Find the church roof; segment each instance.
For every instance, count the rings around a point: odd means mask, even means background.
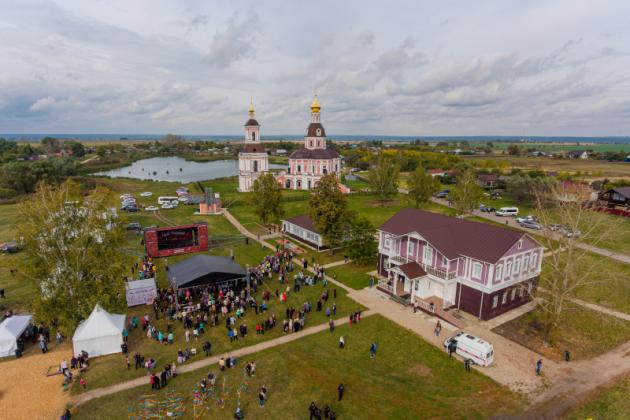
[[[265,152],[265,148],[261,144],[257,144],[247,143],[241,151],[241,153],[263,153]]]
[[[307,130],[307,137],[324,137],[326,136],[324,126],[320,123],[310,123]],[[317,129],[321,129],[321,130],[320,134],[317,134]]]
[[[245,126],[259,126],[259,124],[256,119],[250,118],[245,124]]]
[[[309,149],[303,148],[294,151],[289,157],[291,159],[328,159],[339,158],[340,156],[335,150],[329,149]]]

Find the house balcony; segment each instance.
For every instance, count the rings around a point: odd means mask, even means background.
[[[421,262],[417,262],[427,273],[439,278],[446,280],[450,280],[457,277],[457,272],[448,272],[425,264]],[[389,261],[398,265],[407,263],[411,261],[409,258],[397,255],[389,257]]]

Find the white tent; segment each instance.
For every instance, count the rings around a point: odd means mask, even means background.
[[[15,351],[17,348],[17,340],[31,323],[32,319],[32,315],[13,315],[3,321],[0,325],[0,357],[5,357],[15,355]]]
[[[122,332],[125,327],[125,315],[114,314],[110,314],[97,304],[88,319],[80,323],[75,332],[73,338],[73,346],[75,355],[79,355],[82,351],[86,351],[92,357],[121,352],[122,336]]]
[[[126,282],[126,297],[128,307],[145,304],[151,304],[157,296],[157,289],[155,281],[153,278],[134,281]]]

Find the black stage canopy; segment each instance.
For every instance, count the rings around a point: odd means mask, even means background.
[[[169,281],[174,288],[185,288],[201,286],[239,280],[246,277],[246,270],[240,265],[229,258],[216,256],[202,255],[197,255],[169,267],[168,274]]]

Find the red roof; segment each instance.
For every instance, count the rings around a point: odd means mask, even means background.
[[[440,252],[450,259],[466,256],[491,263],[495,263],[520,239],[526,234],[521,232],[489,224],[470,221],[416,209],[407,208],[401,210],[380,226],[379,230],[398,236],[416,232],[423,237]]]
[[[264,147],[260,144],[247,143],[244,147],[241,152],[244,153],[265,153],[265,151]]]
[[[293,224],[315,233],[319,233],[309,216],[306,214],[302,214],[304,215],[299,215],[291,218],[285,219],[285,221]]]
[[[329,149],[309,149],[303,148],[294,151],[289,157],[289,159],[328,159],[339,158],[340,156],[335,150]]]
[[[416,262],[409,262],[398,267],[405,275],[409,279],[415,279],[427,275],[426,271]]]

